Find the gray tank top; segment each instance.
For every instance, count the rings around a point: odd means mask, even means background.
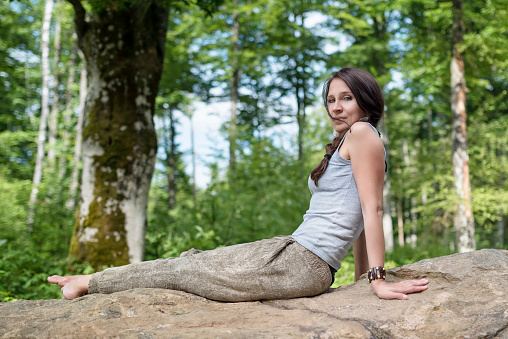
[[[303,222],[292,235],[297,242],[318,256],[336,270],[340,269],[342,259],[363,230],[363,218],[357,186],[354,178],[350,160],[344,159],[337,153],[349,130],[342,139],[337,149],[332,156],[325,171],[319,180],[319,186],[315,185],[309,176],[308,185],[312,195],[309,208],[303,218]],[[369,124],[377,132],[376,128]]]

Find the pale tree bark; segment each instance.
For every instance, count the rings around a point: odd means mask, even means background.
[[[163,123],[164,135],[164,148],[166,155],[166,159],[165,161],[167,170],[168,190],[169,195],[168,204],[169,209],[174,209],[176,202],[176,184],[175,180],[176,166],[176,150],[175,139],[176,135],[175,123],[174,119],[173,108],[169,108],[168,112],[168,116]]]
[[[157,143],[153,120],[155,100],[162,71],[165,41],[168,19],[168,7],[158,5],[158,1],[130,2],[109,7],[103,2],[93,2],[90,12],[86,12],[79,0],[68,0],[74,7],[78,44],[87,61],[88,86],[83,131],[81,195],[69,255],[90,262],[95,269],[103,265],[120,265],[142,261],[144,257],[144,244],[147,221],[147,205],[149,188],[154,168]]]
[[[433,130],[433,111],[430,107],[427,111],[428,137],[429,145],[428,150],[428,154],[434,154],[435,150],[433,144],[434,139],[433,136],[434,135]],[[433,236],[437,238],[437,231],[439,224],[434,220],[432,223],[432,228]],[[427,202],[427,193],[425,188],[422,193],[422,202],[425,206]],[[435,174],[437,171],[436,163],[434,158],[431,159],[432,165],[432,169]],[[439,189],[438,184],[435,180],[432,184],[433,189],[436,191]],[[437,217],[440,213],[438,209],[434,209],[434,215]],[[431,104],[431,100],[429,97],[428,104],[429,108]]]
[[[60,45],[61,37],[61,24],[57,17],[55,17],[55,28],[53,50],[54,55],[53,60],[54,69],[52,86],[53,100],[48,121],[48,129],[49,133],[48,138],[48,162],[50,167],[50,171],[54,173],[55,172],[56,158],[56,148],[58,129],[59,101],[59,67],[61,44]],[[55,2],[56,6],[60,0],[56,0]]]
[[[456,210],[454,220],[457,248],[459,252],[464,252],[476,250],[474,223],[471,204],[469,173],[469,159],[467,151],[466,110],[466,89],[464,65],[464,61],[460,49],[460,45],[463,40],[464,31],[463,12],[463,0],[453,0],[452,49],[452,55],[450,68],[451,74],[451,100],[452,122],[452,159],[456,191],[458,195],[459,201],[456,206]]]
[[[399,247],[404,247],[405,242],[404,239],[404,235],[403,224],[404,226],[403,217],[402,199],[402,195],[399,191],[397,203],[397,215],[398,235],[398,243]]]
[[[502,209],[500,209],[498,222],[497,223],[497,240],[498,248],[502,248],[504,247],[504,243],[505,227],[506,217]],[[500,178],[500,183],[499,187],[503,187],[504,183],[504,176],[502,172]],[[502,156],[504,151],[500,150],[502,151],[498,151],[498,156]]]
[[[197,197],[196,178],[196,165],[197,167],[196,160],[195,140],[194,133],[194,127],[192,117],[192,113],[190,116],[189,114],[191,133],[191,144],[192,166],[192,186],[193,196],[194,206],[197,206]]]
[[[37,141],[37,149],[36,160],[33,178],[31,196],[30,194],[28,217],[28,232],[33,231],[34,213],[38,193],[42,178],[42,170],[45,153],[46,133],[48,116],[49,114],[49,79],[50,75],[49,54],[50,28],[53,5],[53,0],[46,0],[45,9],[41,33],[41,57],[42,79],[41,108],[41,113],[39,129]]]
[[[305,61],[304,51],[298,51],[295,60],[296,65],[295,70],[296,77],[294,86],[297,103],[297,110],[296,115],[298,127],[298,134],[297,138],[298,150],[298,159],[301,165],[300,168],[300,174],[303,178],[305,172],[303,164],[304,164],[305,150],[304,145],[306,126],[307,93],[308,92],[307,85],[307,81],[305,78],[305,73],[299,71],[300,67],[303,71],[305,68]],[[300,27],[302,32],[304,31],[304,18],[302,14],[295,15],[294,23]],[[302,33],[297,31],[298,33]]]
[[[193,106],[191,101],[186,107],[184,112],[187,117],[189,118],[190,128],[191,145],[192,167],[192,185],[193,197],[194,205],[197,206],[197,200],[196,177],[196,163],[195,140],[194,136],[193,113]]]
[[[64,127],[62,130],[62,141],[65,152],[69,151],[70,145],[71,132],[70,134],[73,113],[72,108],[72,98],[74,93],[73,86],[75,79],[76,56],[76,52],[77,46],[75,41],[76,37],[73,33],[73,42],[70,53],[70,57],[68,69],[68,77],[66,85],[65,98],[65,108],[63,114]],[[66,157],[62,156],[59,159],[59,166],[58,164],[59,171],[58,176],[60,180],[64,178],[67,170],[67,164]]]
[[[237,107],[239,96],[238,90],[240,78],[239,59],[239,31],[238,4],[238,0],[233,0],[234,11],[233,14],[233,21],[231,43],[232,52],[231,53],[231,60],[232,72],[230,81],[231,91],[230,89],[231,111],[229,129],[229,168],[230,174],[234,172],[236,160],[235,151],[236,153],[238,132],[237,127]]]
[[[411,232],[412,232],[410,237],[411,241],[410,241],[412,248],[416,248],[417,244],[418,237],[417,232],[417,212],[416,214],[417,199],[412,195],[408,201],[410,204],[409,212],[410,214]],[[415,159],[417,154],[417,150],[420,146],[420,142],[416,141],[408,155],[408,170],[412,175],[416,175],[417,171],[413,164],[415,162],[410,159]]]
[[[295,88],[297,100],[297,110],[296,114],[298,129],[297,141],[298,147],[298,160],[303,164],[305,154],[304,153],[304,146],[306,123],[306,104],[305,106],[306,94],[305,85],[302,81],[302,84],[296,84]],[[303,173],[303,166],[302,171]]]
[[[390,196],[391,182],[388,170],[387,172],[385,172],[383,192],[383,227],[385,243],[385,252],[393,252],[394,247],[393,232],[393,222],[391,216],[391,205]],[[383,120],[378,126],[385,147],[386,153],[386,161],[389,165],[389,140],[386,125]]]
[[[86,61],[82,52],[79,52],[82,66],[81,68],[79,94],[78,120],[76,126],[76,133],[74,149],[72,173],[71,174],[71,180],[69,188],[69,198],[65,206],[70,210],[73,210],[76,204],[76,195],[79,184],[78,180],[81,166],[81,159],[83,122],[85,113],[85,106],[87,94],[87,72]]]
[[[411,233],[407,233],[405,237],[405,243],[411,245],[411,247],[415,248],[417,243],[417,236],[416,227],[417,221],[415,209],[416,205],[416,199],[409,194],[406,189],[406,193],[404,197],[405,207],[403,210],[404,222],[407,225],[411,225]],[[402,151],[404,162],[405,172],[411,175],[415,174],[415,169],[413,168],[410,160],[411,156],[415,157],[415,148],[410,153],[409,148],[408,140],[403,138],[402,143]]]
[[[504,233],[505,225],[505,216],[502,210],[501,210],[499,214],[499,218],[497,222],[497,248],[503,248],[504,246],[504,239],[505,231]]]

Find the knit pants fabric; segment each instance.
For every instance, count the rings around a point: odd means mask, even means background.
[[[111,293],[136,288],[162,288],[189,292],[209,299],[221,301],[245,301],[269,299],[283,299],[318,295],[328,289],[332,281],[330,270],[328,264],[287,235],[278,237],[206,251],[192,250],[185,252],[178,258],[159,259],[108,269],[92,275],[89,285],[89,293]]]

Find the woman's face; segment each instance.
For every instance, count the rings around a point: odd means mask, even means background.
[[[336,78],[331,81],[328,92],[327,99],[329,114],[333,117],[347,122],[347,124],[343,122],[339,120],[330,119],[334,129],[341,137],[348,129],[348,124],[351,125],[367,114],[363,111],[359,106],[353,94],[345,82],[341,78]]]

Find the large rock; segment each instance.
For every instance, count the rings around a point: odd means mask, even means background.
[[[229,303],[211,301],[194,295],[176,291],[156,289],[138,289],[107,295],[90,295],[70,301],[61,300],[18,301],[0,304],[0,337],[84,338],[97,337],[147,338],[157,337],[170,338],[339,338],[347,337],[370,338],[450,338],[508,338],[508,251],[498,250],[483,250],[474,252],[424,260],[413,264],[389,270],[387,280],[394,281],[427,277],[430,281],[428,290],[422,293],[410,295],[408,300],[379,300],[364,278],[357,283],[338,288],[317,297],[255,302]]]

